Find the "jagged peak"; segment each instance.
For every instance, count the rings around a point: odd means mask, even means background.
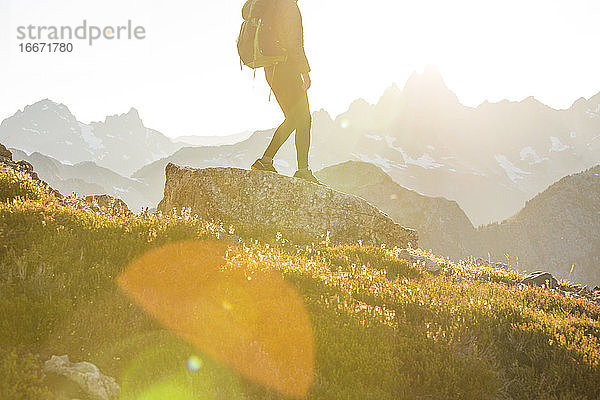
[[[422,74],[415,70],[413,71],[407,80],[404,87],[404,91],[413,89],[414,88],[432,87],[448,89],[443,78],[441,73],[437,66],[429,65],[424,68]]]
[[[371,104],[366,101],[366,100],[362,98],[359,98],[355,100],[350,104],[349,108],[358,107],[370,106]]]
[[[348,114],[346,113],[352,114],[356,114],[361,115],[373,106],[365,100],[361,98],[357,98],[359,99],[354,100],[349,106],[347,110],[343,115]],[[339,115],[338,118],[340,117]]]
[[[586,105],[588,101],[585,97],[581,97],[574,101],[570,108],[571,109],[579,108]]]
[[[402,93],[402,91],[396,83],[393,83],[392,85],[385,89],[382,96],[381,97],[380,102],[384,99],[396,99],[400,97]]]
[[[321,123],[325,122],[329,123],[333,121],[333,120],[329,112],[322,108],[320,110],[313,112],[313,120],[316,121],[320,121]]]
[[[106,124],[111,123],[117,122],[117,121],[136,125],[143,128],[143,122],[141,118],[137,109],[132,106],[127,113],[111,115],[106,117],[105,122]]]
[[[129,111],[125,114],[128,116],[135,118],[140,119],[139,113],[137,109],[133,107],[131,107]]]
[[[528,97],[517,103],[520,104],[529,105],[533,107],[536,107],[540,109],[554,110],[555,109],[543,103],[533,96],[528,96]]]
[[[416,99],[429,103],[435,103],[441,101],[449,101],[458,103],[458,96],[448,88],[439,69],[435,66],[430,65],[425,67],[424,71],[420,73],[414,70],[406,82],[403,91],[403,95],[407,96],[412,99]]]
[[[66,115],[72,115],[72,114],[68,107],[62,103],[56,102],[48,98],[45,98],[34,103],[30,105],[25,106],[22,112],[24,113],[29,112],[43,112],[50,111],[61,114]]]
[[[528,97],[522,100],[521,103],[528,103],[539,104],[543,104],[533,96],[528,96]]]

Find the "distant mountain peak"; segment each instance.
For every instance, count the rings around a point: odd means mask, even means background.
[[[329,174],[333,174],[339,177],[342,176],[351,176],[352,185],[360,186],[371,185],[376,185],[392,181],[391,177],[384,172],[380,167],[368,162],[353,160],[349,160],[338,164],[330,166],[322,170]]]
[[[23,113],[28,111],[35,112],[52,111],[61,114],[68,115],[72,115],[72,114],[67,106],[61,103],[59,103],[47,98],[45,98],[33,104],[25,106]]]
[[[367,101],[361,98],[359,98],[351,103],[349,107],[347,112],[350,113],[357,113],[361,114],[367,110],[372,107]]]
[[[129,125],[132,128],[144,128],[143,122],[141,118],[137,109],[133,107],[126,113],[122,114],[118,114],[106,117],[105,122],[108,125],[116,123]]]
[[[124,115],[130,116],[132,118],[140,119],[139,113],[137,109],[133,107],[129,108],[131,109]]]
[[[587,104],[587,100],[585,97],[581,97],[575,101],[572,105],[571,108],[578,108]]]
[[[330,123],[333,121],[329,112],[322,108],[320,110],[313,112],[313,120],[323,123]]]
[[[524,103],[542,103],[533,96],[528,96],[528,97],[522,100],[521,102]]]
[[[396,83],[394,83],[386,89],[385,90],[381,98],[390,99],[398,98],[402,95],[402,90],[400,89]]]
[[[438,67],[431,65],[425,67],[422,74],[415,70],[412,72],[405,85],[405,89],[409,88],[414,85],[433,84],[440,86],[446,87],[444,80],[440,71]]]
[[[440,71],[436,66],[426,66],[422,73],[415,71],[411,74],[406,83],[402,92],[406,96],[412,99],[423,102],[434,102],[445,101],[458,102],[457,96],[447,87]]]

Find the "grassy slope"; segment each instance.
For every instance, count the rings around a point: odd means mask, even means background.
[[[419,398],[450,399],[596,399],[600,397],[600,308],[583,300],[568,300],[551,291],[515,286],[519,276],[483,267],[446,265],[438,277],[398,259],[397,251],[357,246],[328,246],[322,243],[300,248],[276,239],[249,241],[227,259],[230,267],[249,271],[261,267],[280,272],[301,294],[312,320],[316,349],[315,382],[307,398],[315,399],[408,399]],[[118,289],[114,279],[134,257],[163,244],[182,239],[214,237],[216,230],[213,225],[200,222],[185,213],[171,218],[106,216],[58,204],[25,176],[1,169],[0,178],[0,399],[37,399],[45,389],[38,365],[52,354],[69,354],[73,361],[90,360],[121,383],[123,399],[162,398],[277,399],[281,396],[243,378],[212,360],[154,321]],[[189,373],[184,363],[191,354],[196,354],[205,362],[200,372]]]

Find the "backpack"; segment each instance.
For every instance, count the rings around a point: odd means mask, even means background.
[[[269,55],[265,54],[265,48],[275,40],[272,36],[272,27],[264,20],[268,13],[272,11],[274,0],[267,0],[269,4],[265,5],[265,0],[247,0],[242,12],[244,18],[241,27],[237,42],[238,53],[240,57],[240,62],[253,69],[270,66],[279,63],[285,62],[287,57],[283,54]]]

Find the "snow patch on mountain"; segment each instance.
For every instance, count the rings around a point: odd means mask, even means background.
[[[598,104],[595,109],[590,109],[586,110],[586,114],[591,118],[597,118],[600,114],[600,104]]]
[[[560,139],[554,136],[550,136],[550,138],[552,145],[550,152],[560,152],[566,150],[570,148],[570,146],[563,144],[560,140]]]
[[[402,168],[402,166],[397,164],[390,160],[382,157],[378,154],[374,154],[374,156],[370,157],[367,155],[360,153],[351,153],[351,155],[361,161],[371,163],[380,167],[386,172],[392,169],[393,167],[398,168]]]
[[[545,157],[541,157],[537,154],[536,150],[531,147],[532,146],[528,146],[521,149],[520,154],[520,158],[522,161],[526,161],[531,165],[537,164],[547,160],[549,160],[549,158]]]
[[[406,165],[413,165],[421,167],[425,169],[433,169],[442,167],[445,165],[438,162],[434,159],[427,153],[425,153],[417,158],[416,159],[411,157],[400,147],[394,145],[395,138],[386,135],[385,139],[388,146],[394,150],[400,152],[403,158]]]
[[[90,148],[94,150],[98,150],[104,148],[104,146],[101,139],[94,135],[93,128],[90,126],[82,123],[78,123],[80,129],[81,137]]]
[[[367,134],[366,133],[365,138],[377,141],[380,141],[384,139],[380,136],[376,135],[371,135]]]
[[[520,180],[524,179],[524,175],[531,175],[531,172],[525,171],[521,169],[516,166],[504,155],[500,154],[496,154],[494,157],[500,166],[505,172],[509,178],[512,182],[516,183]]]

